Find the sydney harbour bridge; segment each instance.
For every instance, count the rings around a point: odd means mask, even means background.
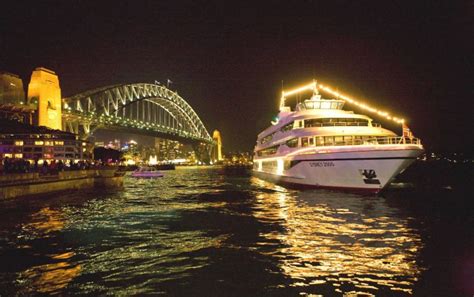
[[[212,138],[199,117],[190,105],[177,93],[162,85],[145,83],[134,83],[108,86],[91,90],[66,98],[62,98],[62,107],[63,129],[86,138],[92,134],[95,129],[109,129],[175,140],[193,145],[195,149],[205,150],[209,155],[213,152],[216,141]]]
[[[63,124],[67,130],[86,137],[97,128],[125,130],[136,133],[179,140],[183,142],[200,142],[210,144],[214,142],[198,115],[186,101],[176,93],[161,85],[142,83],[116,85],[95,89],[63,99]]]

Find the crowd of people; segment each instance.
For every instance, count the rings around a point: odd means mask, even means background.
[[[100,161],[96,161],[92,162],[88,161],[82,161],[75,162],[72,160],[68,160],[64,162],[62,160],[50,161],[43,161],[41,165],[36,159],[33,164],[28,161],[23,159],[14,159],[6,158],[0,161],[0,174],[20,173],[24,173],[37,172],[44,175],[49,174],[56,174],[61,171],[72,170],[80,170],[93,169],[105,165]]]

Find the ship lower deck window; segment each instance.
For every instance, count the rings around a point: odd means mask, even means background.
[[[299,138],[294,138],[287,141],[286,144],[287,146],[292,148],[299,147],[307,147],[314,146],[318,147],[323,146],[334,146],[357,145],[380,145],[406,143],[418,143],[418,140],[409,140],[394,136],[388,136],[350,135],[344,136],[339,135],[335,136],[308,136]],[[257,152],[257,156],[266,156],[271,155],[276,153],[278,146],[274,146]]]
[[[344,145],[344,140],[343,136],[335,136],[334,139],[334,143],[337,145]]]
[[[334,141],[334,137],[330,136],[331,137],[324,137],[324,141],[326,146],[330,146],[333,145]]]
[[[266,136],[261,139],[260,143],[263,144],[268,142],[272,140],[273,136],[273,134]]]
[[[298,138],[295,138],[288,140],[286,143],[287,146],[293,148],[298,146]]]
[[[316,137],[316,146],[324,146],[325,142],[324,141],[324,137]]]
[[[264,149],[263,149],[257,152],[257,155],[260,156],[269,156],[275,154],[279,146],[275,146],[271,147],[268,148]]]
[[[264,144],[272,140],[274,135],[275,135],[276,132],[279,132],[277,131],[274,132],[262,138],[260,141],[261,144]]]
[[[301,140],[301,146],[303,147],[307,147],[309,143],[308,138],[309,137],[302,137]]]
[[[263,171],[272,171],[276,169],[277,165],[277,161],[262,161],[262,167]]]
[[[282,132],[284,132],[292,130],[294,125],[294,122],[290,122],[292,123],[289,123],[284,126],[279,130]]]
[[[383,136],[358,136],[350,135],[348,136],[321,136],[315,137],[315,146],[349,145],[357,145],[378,144],[395,144],[399,142],[399,138],[395,137]],[[310,137],[310,146],[312,142]]]

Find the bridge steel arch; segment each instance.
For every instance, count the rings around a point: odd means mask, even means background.
[[[214,141],[199,117],[193,109],[181,96],[161,85],[141,83],[134,84],[112,85],[88,91],[63,99],[63,106],[64,130],[87,136],[96,128],[108,128],[126,130],[132,130],[139,133],[170,138],[187,142],[214,144]]]

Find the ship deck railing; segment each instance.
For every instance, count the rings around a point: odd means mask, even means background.
[[[421,145],[421,141],[419,138],[411,137],[405,137],[373,136],[361,136],[360,138],[353,136],[318,136],[313,145],[309,141],[307,145],[302,145],[302,147],[310,146],[339,146],[362,145],[407,145],[405,144]],[[322,138],[321,140],[317,139]],[[302,144],[305,142],[301,142]]]
[[[420,138],[397,136],[399,137],[381,136],[314,136],[314,137],[300,137],[299,142],[299,147],[309,148],[310,147],[348,146],[367,145],[375,146],[382,145],[413,145],[422,146]],[[267,157],[275,155],[282,144],[278,144],[255,152],[258,157]],[[309,139],[313,138],[313,140]]]

